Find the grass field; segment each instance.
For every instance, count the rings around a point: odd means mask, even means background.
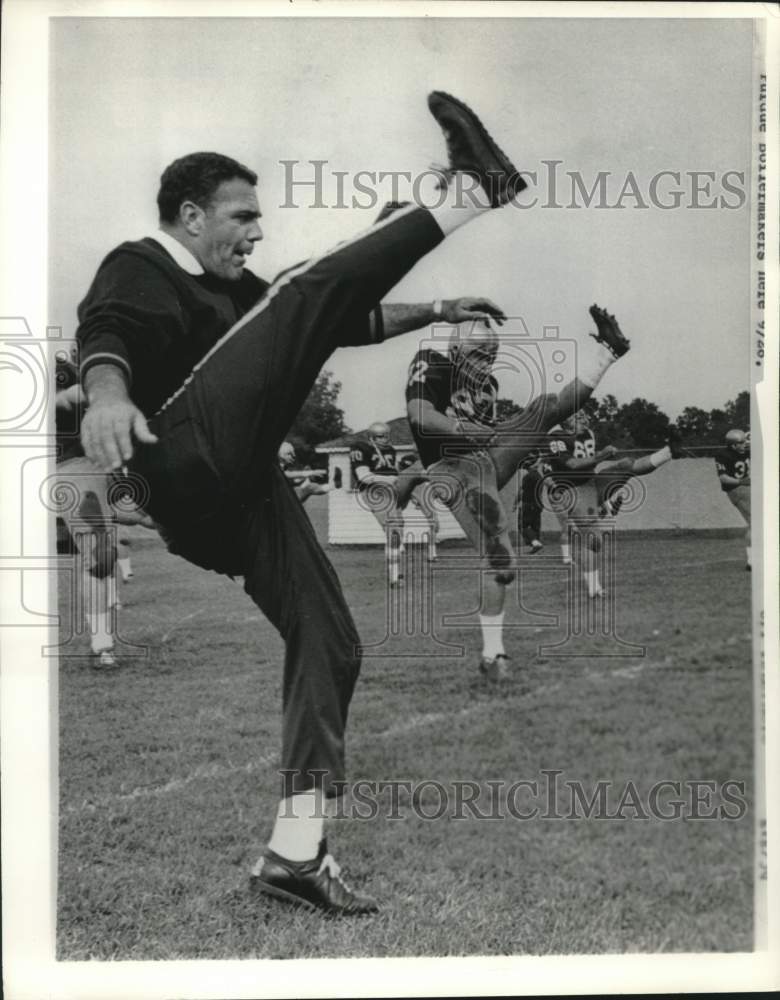
[[[247,875],[268,836],[277,790],[282,643],[238,585],[169,556],[152,534],[137,535],[134,549],[135,580],[122,590],[122,636],[149,648],[146,655],[125,655],[114,673],[90,670],[83,636],[68,646],[60,672],[60,825],[58,957],[65,959],[263,958],[747,950],[752,947],[752,720],[749,605],[750,577],[744,570],[741,538],[620,538],[615,585],[617,629],[622,639],[645,646],[645,656],[614,656],[614,643],[579,643],[590,655],[572,658],[537,653],[564,635],[566,580],[561,568],[528,572],[506,621],[526,625],[508,632],[515,676],[502,691],[488,688],[476,678],[476,615],[436,630],[440,640],[465,646],[465,656],[423,637],[402,636],[367,655],[349,719],[348,764],[351,779],[457,782],[544,781],[543,771],[561,771],[554,809],[570,812],[567,781],[579,781],[590,794],[601,779],[619,791],[631,780],[642,798],[660,780],[744,781],[747,809],[739,819],[654,818],[623,808],[622,818],[453,819],[425,820],[441,803],[431,784],[416,804],[401,792],[394,819],[332,820],[330,846],[351,884],[370,890],[383,906],[377,917],[338,922],[247,896]],[[376,549],[331,551],[366,644],[380,642],[388,620],[380,552]],[[469,550],[445,547],[434,577],[434,617],[477,608],[477,578],[460,564]],[[63,573],[59,588],[65,619],[70,599]],[[404,593],[414,595],[420,583],[409,579]]]

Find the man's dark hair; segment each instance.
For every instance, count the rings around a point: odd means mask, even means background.
[[[203,208],[207,208],[221,182],[239,178],[255,186],[258,178],[255,173],[234,159],[217,153],[199,151],[177,159],[166,168],[162,175],[157,200],[160,221],[171,223],[176,220],[181,204],[185,201],[191,201]]]

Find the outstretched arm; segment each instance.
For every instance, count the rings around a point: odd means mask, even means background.
[[[719,479],[721,486],[728,489],[732,489],[738,486],[750,486],[750,480],[746,478],[740,479],[729,475],[724,472],[719,474]]]
[[[305,503],[312,495],[317,495],[326,494],[331,491],[329,484],[315,483],[312,479],[307,479],[304,483],[294,488],[296,495],[301,503]]]
[[[82,445],[86,455],[104,471],[108,472],[119,468],[132,457],[134,448],[133,439],[144,444],[156,443],[158,439],[150,432],[144,414],[130,399],[124,373],[118,366],[111,364],[96,364],[86,372],[84,387],[89,405],[82,421],[81,430]]]
[[[382,304],[381,309],[384,328],[384,338],[388,339],[439,322],[453,324],[475,320],[494,320],[498,325],[502,325],[506,318],[504,312],[489,299],[481,297],[462,297],[454,300],[440,300],[440,310],[435,308],[436,303],[402,304]]]

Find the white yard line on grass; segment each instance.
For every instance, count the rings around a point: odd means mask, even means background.
[[[194,782],[228,778],[241,774],[252,774],[263,771],[279,763],[278,753],[268,753],[239,766],[201,765],[188,775],[173,779],[161,785],[137,787],[128,793],[111,793],[95,799],[65,806],[63,811],[70,814],[95,811],[128,802],[176,793]],[[393,738],[441,723],[451,724],[455,721],[488,713],[495,714],[496,708],[512,704],[521,699],[524,706],[533,698],[553,694],[563,686],[561,680],[535,686],[532,691],[525,691],[514,696],[510,693],[499,702],[492,700],[481,701],[457,710],[414,714],[403,721],[371,734],[363,740],[357,739],[353,742],[357,747],[369,739],[373,742],[383,739]],[[646,658],[635,664],[599,671],[588,667],[581,676],[590,681],[634,680],[648,667],[664,665],[661,661]]]
[[[96,798],[65,806],[63,811],[67,813],[92,812],[120,804],[147,798],[161,797],[181,790],[195,781],[221,779],[241,774],[252,774],[266,769],[278,762],[278,757],[275,753],[257,758],[242,765],[227,767],[219,764],[198,766],[189,775],[172,779],[162,785],[140,786],[127,793],[111,793]]]
[[[202,614],[207,609],[204,607],[184,616],[178,620],[165,632],[160,641],[160,646],[167,642],[171,635],[186,622]]]

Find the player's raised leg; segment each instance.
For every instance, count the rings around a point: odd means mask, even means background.
[[[517,415],[497,425],[490,451],[496,465],[499,490],[508,482],[531,451],[545,448],[547,432],[580,409],[590,396],[609,367],[628,352],[630,344],[623,334],[615,318],[597,305],[592,305],[589,311],[597,329],[581,347],[577,375],[558,393],[549,393],[535,398]]]
[[[503,681],[509,674],[509,659],[504,646],[503,629],[507,586],[515,579],[514,556],[507,515],[498,492],[494,464],[486,451],[477,451],[461,456],[441,459],[429,468],[430,480],[442,500],[451,511],[479,556],[481,568],[481,595],[480,620],[482,647],[479,671],[492,682]]]
[[[376,421],[369,426],[366,440],[357,440],[351,445],[350,454],[351,469],[357,487],[359,502],[374,515],[385,533],[385,559],[390,587],[398,586],[401,578],[400,566],[403,538],[403,515],[397,506],[394,486],[399,473],[395,447],[390,442],[390,426],[381,421]]]

